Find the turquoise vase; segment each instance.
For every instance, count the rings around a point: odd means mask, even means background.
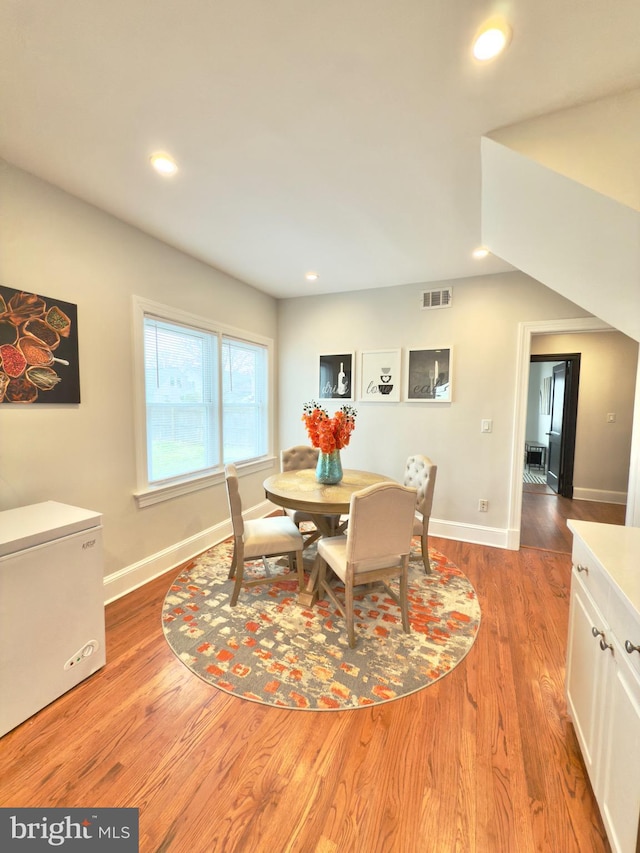
[[[339,450],[328,453],[320,451],[316,471],[316,478],[318,482],[325,484],[337,484],[342,480],[343,476],[340,454]]]

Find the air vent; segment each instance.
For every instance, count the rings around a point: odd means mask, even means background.
[[[422,296],[422,308],[426,309],[443,308],[450,307],[452,298],[452,288],[441,289],[428,291],[423,291]]]

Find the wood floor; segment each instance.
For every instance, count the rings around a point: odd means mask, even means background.
[[[273,709],[228,696],[196,678],[173,655],[161,634],[161,603],[176,569],[107,607],[107,667],[0,740],[0,806],[139,807],[142,853],[285,853],[475,853],[597,853],[610,850],[567,714],[563,691],[571,561],[561,536],[547,552],[536,547],[514,552],[433,538],[432,544],[461,567],[477,590],[483,613],[478,639],[465,660],[450,675],[415,695],[377,707],[343,712],[307,712]]]
[[[626,507],[622,505],[580,500],[572,500],[556,495],[547,485],[525,484],[523,488],[523,500],[521,526],[521,547],[531,547],[557,551],[570,554],[572,546],[572,535],[566,525],[566,519],[573,519],[623,525],[625,520]]]

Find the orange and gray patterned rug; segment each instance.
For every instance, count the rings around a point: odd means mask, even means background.
[[[325,598],[309,608],[297,604],[295,580],[243,589],[235,609],[229,603],[233,583],[227,579],[232,551],[230,539],[213,548],[186,565],[170,587],[163,606],[164,636],[177,657],[196,675],[217,688],[241,698],[278,707],[307,710],[346,710],[387,702],[421,690],[452,671],[471,649],[480,626],[480,609],[475,590],[464,574],[441,553],[430,550],[431,575],[425,575],[417,537],[413,543],[409,578],[410,634],[403,633],[398,607],[382,588],[365,589],[356,599],[356,648],[350,650],[343,618]],[[245,574],[264,574],[262,560],[246,567]],[[314,555],[305,551],[305,562]]]

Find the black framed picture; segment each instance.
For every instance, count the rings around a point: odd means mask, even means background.
[[[449,347],[433,349],[411,349],[407,351],[406,390],[406,402],[451,402],[452,398],[451,369],[451,356],[453,350]]]
[[[354,352],[349,353],[319,355],[319,399],[334,399],[348,401],[354,401],[354,375],[353,371],[354,359]]]

